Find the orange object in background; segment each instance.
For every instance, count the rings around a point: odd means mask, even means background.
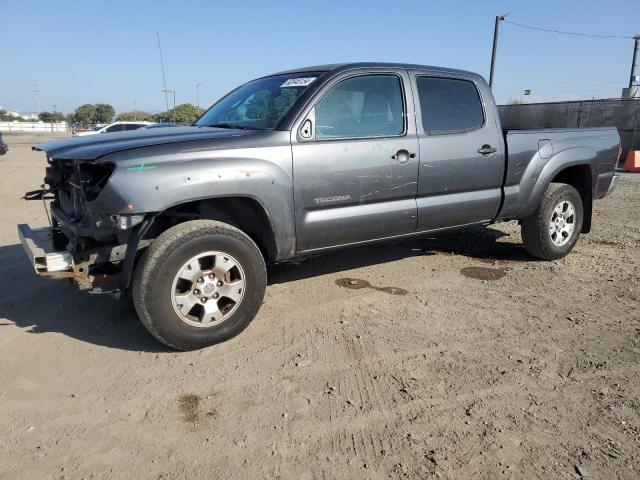
[[[640,149],[635,151],[629,151],[626,159],[624,164],[624,168],[623,168],[625,172],[631,172],[640,173]]]

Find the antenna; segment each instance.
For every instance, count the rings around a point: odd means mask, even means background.
[[[163,58],[160,41],[159,33],[157,31],[157,39],[160,57],[161,66],[163,83],[163,90],[165,97],[166,110],[169,110],[169,106],[168,102],[167,91],[165,73],[164,67]]]

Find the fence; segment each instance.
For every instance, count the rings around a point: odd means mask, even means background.
[[[620,135],[624,159],[629,150],[640,150],[640,99],[611,99],[525,104],[503,105],[499,106],[501,121],[503,128],[512,130],[544,128],[578,128],[601,127],[617,127]]]
[[[7,133],[11,132],[20,133],[35,133],[58,132],[67,132],[68,128],[66,122],[55,123],[33,122],[0,122],[0,132]]]

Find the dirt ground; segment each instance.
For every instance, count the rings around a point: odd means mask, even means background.
[[[581,238],[572,255],[555,263],[532,260],[523,250],[517,224],[509,223],[410,241],[359,248],[313,258],[298,265],[273,266],[263,308],[246,331],[228,343],[184,354],[165,349],[146,332],[129,306],[110,297],[77,292],[71,283],[36,278],[23,254],[14,225],[21,222],[43,227],[47,222],[41,203],[20,201],[22,192],[39,187],[44,173],[45,156],[29,149],[45,137],[7,136],[11,152],[0,159],[0,381],[0,479],[142,479],[279,478],[290,479],[431,478],[552,479],[563,478],[640,479],[640,176],[625,175],[614,194],[595,204],[593,232]]]

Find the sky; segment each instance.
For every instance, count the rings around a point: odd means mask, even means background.
[[[199,83],[199,104],[205,108],[233,88],[253,78],[286,69],[319,64],[358,61],[407,62],[472,70],[488,78],[495,16],[511,11],[509,21],[563,31],[632,36],[640,31],[640,0],[429,1],[324,0],[319,2],[281,0],[277,1],[163,1],[110,0],[106,2],[0,0],[0,21],[3,45],[0,51],[0,106],[24,112],[36,111],[34,83],[38,91],[40,110],[70,112],[83,103],[111,103],[118,112],[136,109],[152,112],[166,110],[156,31],[160,35],[168,89],[176,91],[176,103],[196,103]],[[493,90],[499,104],[522,98],[529,102],[567,99],[617,97],[628,82],[634,40],[587,38],[536,31],[504,23],[501,28]],[[532,90],[532,96],[523,97],[524,88]]]

